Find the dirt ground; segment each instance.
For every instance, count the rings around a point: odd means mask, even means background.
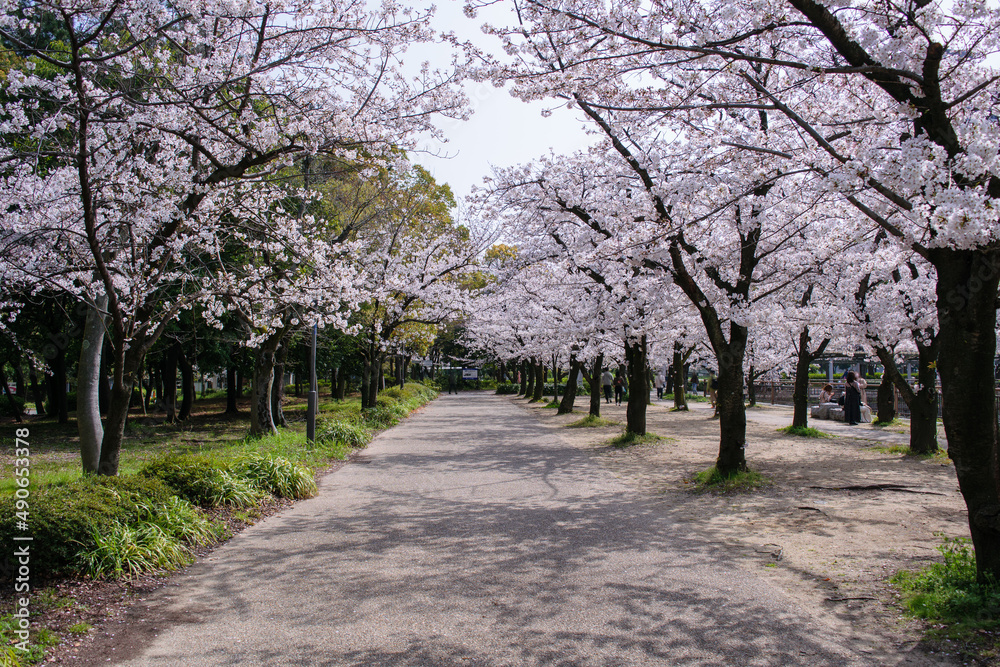
[[[587,414],[588,397],[578,397],[575,413],[567,416],[520,399],[510,399],[533,412],[567,442],[593,452],[596,459],[631,486],[661,500],[663,511],[712,541],[726,547],[747,567],[778,583],[790,595],[807,604],[820,605],[860,630],[905,650],[921,643],[922,624],[903,617],[888,579],[899,569],[915,569],[940,556],[936,548],[942,537],[968,536],[967,516],[953,467],[947,457],[921,458],[886,452],[890,446],[908,444],[908,425],[880,429],[867,424],[852,427],[838,423],[811,419],[810,425],[834,436],[830,438],[802,438],[779,433],[777,428],[791,424],[791,407],[767,406],[748,409],[746,457],[750,468],[771,479],[772,485],[749,493],[719,494],[693,492],[692,476],[712,466],[718,454],[718,424],[708,403],[692,403],[690,412],[670,412],[671,402],[654,400],[647,413],[648,431],[668,439],[656,443],[620,449],[607,446],[607,441],[622,431],[622,425],[594,428],[565,428]],[[921,647],[941,658],[942,664],[961,664],[959,646],[938,642]],[[625,406],[602,404],[601,417],[625,423]]]

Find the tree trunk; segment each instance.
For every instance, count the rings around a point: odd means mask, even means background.
[[[332,366],[330,373],[330,384],[331,398],[336,398],[336,395],[338,382],[339,366]]]
[[[719,367],[717,400],[718,412],[720,419],[720,446],[716,467],[720,474],[725,477],[746,470],[745,448],[746,440],[746,416],[743,392],[743,360],[745,352],[746,329],[730,323],[731,331],[729,348],[716,354]]]
[[[25,378],[22,368],[22,355],[18,350],[11,361],[15,382],[15,395],[23,400],[27,400],[27,394]]]
[[[101,415],[107,415],[110,408],[110,397],[111,389],[109,381],[110,369],[109,362],[112,354],[109,348],[106,338],[102,340],[102,351],[99,357],[98,396],[99,411]]]
[[[877,409],[876,420],[880,423],[888,423],[892,421],[896,418],[896,413],[894,385],[888,372],[884,372],[883,376],[877,391]]]
[[[523,369],[522,380],[523,396],[526,398],[531,399],[534,393],[534,387],[536,375],[534,365],[534,360],[530,359],[521,363]]]
[[[226,394],[227,400],[227,406],[224,414],[238,414],[238,407],[237,398],[238,394],[237,379],[237,373],[235,367],[229,366],[226,370],[226,376],[227,390]]]
[[[568,414],[573,412],[577,392],[578,380],[583,364],[577,361],[574,354],[570,359],[570,369],[565,392],[559,406],[557,414]]]
[[[808,326],[805,326],[799,334],[793,392],[793,413],[792,428],[803,429],[808,428],[808,390],[809,380],[808,376],[811,359],[809,348],[810,339]]]
[[[175,341],[167,347],[164,354],[161,373],[161,379],[163,386],[163,405],[166,415],[165,421],[172,424],[176,419],[176,411],[177,383],[176,379],[178,363],[179,344]]]
[[[179,342],[177,344],[177,358],[181,373],[182,395],[182,399],[178,415],[178,420],[183,421],[190,418],[195,397],[195,390],[193,366],[191,361],[185,353]]]
[[[971,535],[975,550],[979,579],[984,582],[988,577],[1000,578],[1000,473],[998,469],[997,424],[994,367],[996,351],[996,303],[1000,273],[1000,251],[964,251],[941,248],[930,251],[930,258],[937,270],[937,305],[940,330],[938,364],[942,387],[943,415],[949,455],[954,462],[960,489],[967,505]]]
[[[914,391],[896,365],[892,351],[882,346],[876,346],[875,350],[885,370],[883,377],[883,384],[895,385],[910,411],[910,448],[912,453],[931,454],[938,450],[937,435],[938,400],[936,363],[938,359],[938,339],[929,332],[923,332],[928,334],[928,343],[915,341],[918,351],[918,390]],[[891,388],[887,393],[891,394]]]
[[[797,359],[794,383],[793,398],[794,410],[792,428],[808,428],[808,405],[809,367],[825,350],[830,342],[829,338],[824,339],[815,351],[809,348],[810,342],[809,327],[805,326],[800,333],[797,351]],[[805,297],[803,301],[809,301]]]
[[[689,409],[686,401],[686,388],[687,378],[685,372],[685,364],[686,356],[680,343],[675,341],[673,353],[673,362],[672,367],[674,372],[673,381],[673,388],[674,406],[673,410],[678,411],[686,411]]]
[[[345,369],[341,367],[338,373],[338,381],[336,399],[342,401],[346,398],[348,382],[348,375]]]
[[[23,418],[21,414],[20,404],[15,400],[15,395],[10,392],[7,375],[5,369],[6,362],[0,362],[0,386],[2,386],[2,392],[6,397],[9,403],[17,423],[23,423]]]
[[[275,354],[287,329],[282,328],[271,335],[262,342],[255,354],[252,393],[250,435],[256,437],[268,435],[277,433],[271,410],[271,403],[272,387],[274,382]]]
[[[36,416],[44,416],[46,413],[44,406],[44,383],[39,383],[38,380],[37,370],[30,355],[28,355],[29,380],[33,399],[36,409]]]
[[[57,415],[58,423],[63,424],[68,423],[68,399],[66,386],[67,382],[66,355],[65,348],[61,346],[56,346],[54,355],[50,362],[49,393],[52,402],[51,409]]]
[[[104,431],[101,419],[100,400],[100,386],[106,383],[102,375],[107,366],[107,361],[103,355],[106,323],[103,311],[107,309],[108,296],[104,294],[96,297],[95,302],[96,307],[88,307],[81,344],[81,350],[78,368],[77,391],[77,420],[80,445],[82,468],[84,475],[97,474],[99,469]]]
[[[636,343],[626,342],[625,351],[629,388],[626,413],[626,432],[638,435],[646,435],[646,415],[649,398],[647,379],[647,339],[644,333]]]
[[[275,380],[272,384],[271,397],[271,408],[272,418],[276,427],[287,427],[288,423],[283,411],[282,404],[285,394],[284,378],[287,356],[287,344],[282,344],[276,352],[275,361],[275,370],[274,372]]]
[[[601,379],[603,368],[603,354],[599,354],[596,358],[591,372],[588,374],[587,370],[584,364],[580,364],[580,369],[583,373],[586,381],[589,383],[590,388],[589,399],[590,397],[589,414],[596,418],[600,418],[600,409],[602,397],[602,392]]]
[[[541,361],[539,361],[534,365],[535,377],[535,383],[534,390],[532,394],[532,402],[542,401],[544,397],[545,367]]]

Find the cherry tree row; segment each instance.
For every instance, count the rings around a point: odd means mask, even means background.
[[[994,371],[997,289],[1000,282],[1000,131],[996,66],[1000,12],[982,2],[823,2],[819,0],[726,1],[680,0],[649,4],[574,0],[527,0],[517,3],[516,24],[487,28],[504,41],[509,58],[479,69],[479,75],[530,99],[577,108],[600,141],[586,153],[547,157],[528,167],[499,173],[479,199],[485,215],[506,215],[524,247],[525,262],[559,262],[567,275],[587,277],[612,300],[626,358],[647,346],[650,331],[662,326],[651,314],[675,307],[700,323],[719,372],[720,449],[716,467],[725,475],[745,468],[746,433],[742,389],[749,359],[791,332],[798,362],[804,364],[835,340],[866,344],[887,364],[887,373],[913,403],[918,441],[929,442],[936,408],[935,373],[940,373],[945,429],[969,516],[980,573],[1000,574],[1000,491]],[[918,388],[908,388],[892,362],[907,345],[921,357]]]

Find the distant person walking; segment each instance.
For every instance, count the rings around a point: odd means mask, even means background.
[[[614,381],[609,369],[605,369],[601,377],[602,386],[606,402],[610,404],[612,397],[612,388]]]
[[[656,390],[657,398],[662,400],[664,391],[664,378],[662,374],[657,374],[654,379],[654,385]]]
[[[848,371],[845,377],[844,421],[850,425],[857,425],[861,419],[861,388],[853,371]]]
[[[453,394],[451,393],[458,394],[458,384],[457,375],[454,371],[450,371],[448,375],[448,394]]]
[[[614,385],[615,401],[616,405],[620,405],[625,395],[626,389],[626,385],[623,378],[619,373],[614,381]]]

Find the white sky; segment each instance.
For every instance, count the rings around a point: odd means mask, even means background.
[[[491,174],[493,166],[510,166],[529,162],[553,149],[558,154],[570,153],[588,146],[594,139],[584,133],[582,117],[566,108],[556,108],[550,117],[541,117],[541,110],[555,107],[553,102],[527,104],[485,83],[468,82],[465,87],[473,109],[472,119],[465,122],[443,119],[438,124],[448,138],[447,144],[425,143],[427,150],[449,157],[436,157],[423,153],[410,154],[411,160],[426,167],[439,182],[448,183],[459,200],[466,196],[473,185],[481,184],[483,177]],[[482,12],[474,19],[469,19],[462,13],[462,0],[440,0],[433,24],[438,31],[455,33],[460,41],[470,41],[484,51],[501,52],[500,41],[481,32],[480,26],[487,21],[501,22],[507,7],[507,3],[498,3],[489,16]],[[431,65],[445,67],[447,60],[436,63],[429,52],[411,48],[408,59],[431,60]]]

